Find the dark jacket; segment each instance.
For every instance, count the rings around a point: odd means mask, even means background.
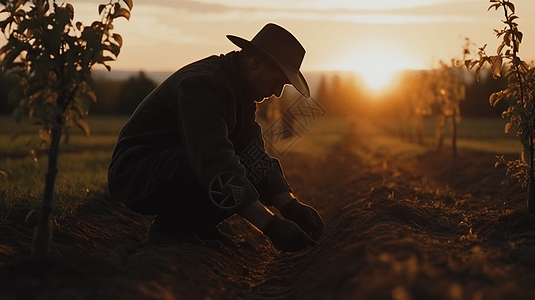
[[[239,156],[255,141],[266,156],[261,128],[255,119],[256,105],[239,71],[238,52],[232,52],[225,55],[212,56],[183,67],[161,84],[144,99],[124,126],[119,135],[111,160],[108,173],[108,186],[110,195],[115,201],[124,202],[143,199],[163,181],[171,179],[181,161],[186,159],[199,183],[208,191],[212,180],[222,173],[238,174],[245,184],[245,196],[243,202],[248,203],[260,198],[263,202],[271,196],[291,189],[284,177],[278,159],[267,157],[271,164],[269,171],[259,178],[252,179],[251,172],[247,175],[247,171]]]

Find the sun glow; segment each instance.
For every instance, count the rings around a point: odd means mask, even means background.
[[[375,47],[375,50],[365,51],[358,54],[353,58],[352,65],[355,72],[359,74],[370,89],[376,92],[381,91],[391,85],[395,75],[400,71],[408,69],[420,69],[424,67],[424,63],[413,60],[411,60],[410,56],[403,53],[398,52],[394,49]]]
[[[388,88],[393,82],[395,75],[402,70],[413,69],[424,69],[425,63],[412,57],[411,53],[395,47],[391,45],[387,46],[383,44],[376,44],[347,54],[343,56],[344,60],[331,66],[335,69],[347,71],[354,71],[357,75],[361,77],[371,92],[381,92]]]

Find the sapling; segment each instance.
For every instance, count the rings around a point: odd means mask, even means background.
[[[89,103],[97,100],[91,85],[91,68],[97,64],[101,64],[109,71],[111,67],[105,63],[116,59],[123,44],[122,36],[113,32],[113,21],[118,17],[130,18],[130,12],[133,6],[132,0],[113,1],[98,6],[98,12],[101,18],[88,26],[74,20],[74,7],[68,3],[57,4],[56,1],[42,0],[9,0],[2,2],[6,5],[0,14],[8,14],[0,23],[0,28],[7,40],[7,44],[0,49],[1,71],[18,76],[20,84],[12,94],[12,100],[17,101],[18,106],[13,113],[18,121],[25,115],[35,119],[42,127],[40,134],[42,140],[48,147],[48,162],[45,180],[45,187],[40,210],[38,225],[34,236],[33,255],[40,258],[46,257],[49,251],[51,236],[50,216],[52,209],[60,140],[63,132],[70,127],[79,127],[86,135],[90,135],[90,129],[86,121]]]
[[[439,110],[437,118],[437,126],[439,133],[438,139],[439,151],[443,143],[444,131],[448,118],[451,120],[452,128],[452,154],[454,159],[457,155],[457,125],[461,122],[460,103],[461,101],[465,100],[466,96],[465,86],[464,85],[455,60],[452,60],[451,65],[449,65],[441,61],[440,64],[440,68],[438,71],[438,82],[436,94],[437,94],[437,101],[439,105]]]
[[[502,67],[506,67],[504,76],[508,79],[508,88],[494,93],[489,98],[490,105],[494,106],[501,101],[507,101],[509,106],[502,114],[502,118],[509,118],[509,122],[505,126],[506,134],[515,126],[517,135],[524,148],[522,155],[523,159],[517,163],[505,164],[503,157],[496,164],[504,164],[509,168],[515,168],[519,170],[507,170],[511,174],[516,174],[515,178],[527,178],[522,184],[528,186],[528,198],[527,205],[530,213],[535,213],[535,182],[533,166],[534,152],[533,141],[535,110],[534,94],[535,88],[535,72],[533,68],[519,57],[519,51],[523,36],[519,30],[517,21],[518,17],[515,13],[515,6],[510,0],[490,0],[491,4],[488,9],[503,9],[505,20],[501,20],[505,25],[503,29],[494,31],[497,37],[502,39],[495,55],[486,55],[486,45],[480,48],[478,53],[479,59],[466,60],[465,64],[468,69],[476,68],[477,74],[485,64],[489,64],[492,74],[495,79],[502,76]],[[527,176],[521,176],[518,172],[526,172]]]

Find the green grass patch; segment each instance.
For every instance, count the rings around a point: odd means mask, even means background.
[[[107,170],[112,152],[119,130],[127,119],[123,117],[90,118],[93,134],[87,138],[76,130],[70,135],[69,142],[60,144],[59,171],[56,182],[53,214],[57,218],[61,218],[75,211],[78,206],[95,196],[106,193],[107,179]],[[0,155],[0,209],[0,221],[14,217],[13,211],[28,211],[39,207],[44,188],[47,163],[46,151],[40,149],[40,139],[36,133],[24,133],[13,140],[5,127],[0,126]],[[460,125],[458,145],[460,149],[491,152],[496,154],[517,153],[521,150],[521,145],[513,134],[506,135],[503,131],[503,120],[464,120]],[[300,138],[288,151],[323,157],[331,147],[343,139],[350,126],[349,121],[327,118],[321,118],[311,123],[306,129],[298,127]],[[372,125],[365,129],[366,122],[357,122],[356,127],[361,133],[362,143],[366,143],[368,139],[381,139],[385,143],[377,143],[387,149],[401,153],[414,154],[415,148],[401,143],[396,139],[377,130]],[[428,146],[434,144],[434,123],[427,119],[425,125],[425,141]],[[9,117],[0,118],[0,124],[15,124]],[[452,143],[447,135],[444,142],[446,148]],[[391,126],[394,134],[398,123],[385,124]],[[272,124],[263,124],[264,130]]]
[[[53,206],[53,218],[61,218],[74,212],[79,205],[89,200],[95,195],[101,195],[106,192],[107,182],[107,170],[118,133],[127,119],[126,117],[90,117],[88,121],[91,127],[91,136],[87,137],[77,128],[70,131],[68,142],[63,141],[60,146],[60,151],[58,165],[59,170],[56,180]],[[46,149],[41,149],[41,141],[38,134],[40,126],[32,125],[30,120],[25,119],[19,125],[9,116],[1,116],[0,124],[0,221],[12,218],[20,218],[20,215],[40,206],[45,184],[45,177],[48,159]]]
[[[8,135],[0,135],[0,158],[19,157],[23,155],[30,155],[34,152],[43,152],[47,149],[42,148],[40,138],[34,134],[27,134],[21,135],[13,139]],[[79,135],[75,135],[70,137],[68,142],[63,141],[60,145],[60,156],[62,155],[61,151],[65,152],[82,151],[96,151],[94,150],[112,151],[116,141],[117,137],[116,135],[93,135],[89,137]]]
[[[117,135],[129,117],[119,116],[89,116],[87,121],[91,129],[91,135]],[[27,118],[22,119],[20,123],[17,123],[12,116],[0,116],[0,134],[5,134],[10,135],[15,133],[30,134],[35,134],[36,136],[41,126],[39,125],[33,125],[34,120]],[[82,131],[76,128],[71,130],[72,135],[83,135]]]
[[[107,168],[110,160],[111,152],[107,151],[89,151],[91,152],[68,153],[62,153],[59,158],[58,166],[59,170],[56,180],[54,200],[53,216],[61,218],[73,212],[80,205],[96,194],[102,194],[106,192],[107,178]],[[0,169],[4,175],[0,175],[0,219],[4,220],[10,216],[10,212],[14,209],[31,209],[39,207],[44,189],[47,160],[47,155],[35,158],[28,156],[28,157],[13,159],[9,158],[0,160]]]

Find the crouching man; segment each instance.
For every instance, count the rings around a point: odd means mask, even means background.
[[[108,172],[109,192],[112,199],[122,203],[136,213],[156,216],[147,233],[147,242],[151,245],[183,244],[206,245],[216,248],[232,240],[216,227],[221,221],[237,213],[262,231],[278,249],[291,252],[315,245],[323,232],[324,222],[316,210],[293,197],[291,188],[285,178],[278,159],[269,157],[265,151],[261,128],[255,118],[257,103],[274,95],[279,97],[285,84],[291,84],[306,97],[310,97],[307,83],[299,70],[305,51],[292,34],[276,24],[266,24],[251,41],[235,36],[226,37],[242,50],[216,56],[211,56],[181,68],[161,84],[142,101],[120,132],[112,157]],[[253,180],[243,157],[252,149],[261,152],[269,166],[261,177]],[[273,206],[281,212],[282,217],[273,214],[266,206]]]

